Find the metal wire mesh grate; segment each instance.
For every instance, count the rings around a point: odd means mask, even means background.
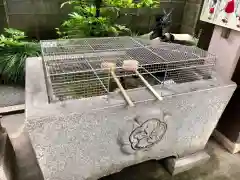
[[[142,45],[128,37],[113,37],[109,38],[91,38],[83,39],[85,38],[79,39],[63,40],[45,41],[41,41],[41,44],[43,56],[44,56],[65,55],[82,53],[99,51],[104,50],[117,50],[123,48],[132,48],[141,47]]]
[[[116,66],[115,72],[126,90],[143,86],[134,72],[127,72],[122,68],[123,60],[137,60],[139,63],[139,71],[151,85],[173,83],[184,83],[198,80],[211,78],[211,74],[215,65],[216,57],[196,47],[184,46],[176,44],[161,43],[157,46],[151,46],[151,41],[145,41],[143,42],[138,39],[129,37],[113,37],[111,38],[99,38],[77,39],[64,40],[46,41],[41,41],[42,52],[44,65],[48,84],[47,84],[51,100],[56,100],[75,99],[106,95],[110,92],[114,91],[117,87],[110,75],[109,69],[105,69],[101,66],[103,62],[114,62]]]

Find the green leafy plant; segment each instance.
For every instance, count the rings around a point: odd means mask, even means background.
[[[99,17],[97,18],[93,16],[86,17],[78,14],[77,13],[74,13],[70,14],[71,18],[63,23],[62,28],[63,30],[64,28],[64,32],[58,32],[60,36],[64,36],[70,38],[75,37],[88,37],[93,36],[97,37],[112,36],[117,36],[121,33],[130,31],[124,26],[123,26],[116,24],[111,24],[109,18],[103,17]]]
[[[86,5],[85,1],[79,0],[71,0],[67,1],[61,4],[60,8],[64,7],[66,5],[73,5],[71,4],[75,5],[73,4],[78,5]]]
[[[134,8],[151,7],[158,7],[160,3],[159,2],[161,1],[157,0],[140,0],[137,2],[136,2],[133,0],[106,0],[103,2],[107,5],[105,6],[109,6],[121,8]]]
[[[92,36],[99,37],[108,36],[131,35],[131,30],[124,25],[120,25],[116,23],[117,17],[118,19],[120,12],[121,14],[121,9],[132,8],[155,7],[159,6],[159,0],[139,0],[137,3],[133,0],[100,0],[96,1],[72,0],[73,1],[68,1],[62,4],[61,8],[67,5],[73,5],[73,12],[69,14],[69,19],[64,22],[60,28],[56,28],[57,32],[60,37],[67,38],[88,37]],[[101,8],[101,12],[99,15],[99,8]]]
[[[57,28],[57,33],[58,33],[60,37],[69,38],[74,38],[91,37],[91,36],[95,37],[114,36],[118,36],[122,34],[129,34],[130,30],[124,26],[123,25],[115,24],[111,19],[111,17],[105,16],[96,17],[95,15],[96,11],[96,7],[92,5],[90,6],[78,6],[78,5],[74,7],[75,12],[69,14],[69,19],[64,22],[60,28]]]
[[[40,46],[38,43],[32,42],[27,41],[26,38],[25,33],[21,31],[14,29],[10,28],[8,29],[4,29],[4,33],[0,36],[0,75],[4,81],[4,82],[9,83],[13,83],[24,84],[25,70],[25,61],[27,57],[39,56],[40,54]]]

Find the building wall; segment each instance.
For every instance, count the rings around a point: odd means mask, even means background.
[[[141,32],[142,33],[147,33],[152,30],[150,29],[152,28],[154,23],[155,23],[155,18],[154,16],[158,14],[162,14],[164,9],[167,13],[168,12],[172,9],[173,9],[172,16],[172,20],[171,31],[174,32],[179,32],[181,27],[182,18],[184,13],[185,0],[175,0],[173,1],[161,1],[160,6],[160,8],[150,9],[151,8],[141,9],[140,12],[140,16],[136,17],[127,17],[124,19],[119,21],[120,23],[127,24],[132,30],[136,30]]]
[[[30,37],[34,37],[40,39],[44,39],[53,38],[56,36],[55,29],[60,26],[63,21],[67,18],[70,8],[66,8],[60,9],[60,4],[67,0],[8,0],[4,0],[6,3],[5,8],[9,22],[9,26],[15,28],[20,29],[26,32]],[[181,25],[185,4],[185,0],[162,0],[160,4],[161,8],[147,11],[143,16],[135,18],[127,18],[121,23],[127,24],[131,26],[131,28],[139,30],[144,33],[149,31],[151,25],[154,21],[153,15],[161,13],[165,8],[167,12],[168,11],[173,8],[174,8],[172,19],[173,19],[173,24],[171,30],[175,32],[179,32]],[[2,3],[3,0],[0,0],[0,31],[6,26],[6,18],[4,9]]]
[[[60,4],[66,0],[10,0],[6,0],[5,10],[9,19],[9,27],[20,29],[26,32],[31,37],[43,38],[44,39],[50,37],[54,38],[55,34],[55,28],[60,26],[62,20],[66,18],[68,13],[68,8],[60,9]]]
[[[226,79],[230,80],[231,79],[238,61],[240,56],[240,32],[232,30],[230,33],[229,37],[225,39],[221,35],[224,28],[223,28],[219,26],[215,26],[215,28],[212,37],[209,47],[208,51],[213,54],[217,55],[218,59],[216,64],[216,68],[219,73]]]
[[[203,0],[186,0],[186,3],[184,9],[184,13],[182,21],[181,31],[182,33],[186,33],[194,35],[195,34],[195,30],[198,22],[199,20],[200,22],[199,17],[202,6]]]
[[[5,13],[4,4],[3,0],[0,0],[0,34],[5,26],[6,28],[6,18]]]

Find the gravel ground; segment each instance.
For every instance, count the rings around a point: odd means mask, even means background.
[[[236,154],[234,155],[229,153],[218,144],[214,139],[210,139],[206,148],[208,152],[211,156],[211,159],[206,163],[198,167],[196,167],[188,171],[179,174],[175,176],[171,176],[162,166],[161,162],[154,161],[150,161],[124,169],[122,172],[102,178],[101,180],[239,180],[240,174],[240,154]]]
[[[10,106],[14,105],[23,104],[25,103],[25,91],[23,87],[17,87],[2,85],[0,85],[0,108],[6,106]]]

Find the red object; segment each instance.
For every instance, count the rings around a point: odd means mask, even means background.
[[[225,12],[228,13],[233,13],[235,8],[235,4],[234,0],[232,0],[228,2],[225,8]]]
[[[212,7],[211,9],[210,7],[209,13],[212,14],[214,13],[214,7]]]

